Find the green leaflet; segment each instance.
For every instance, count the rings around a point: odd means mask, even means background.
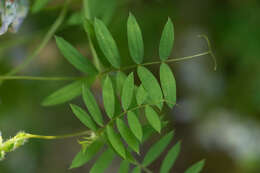
[[[131,112],[128,112],[127,116],[128,122],[130,129],[138,140],[141,141],[142,141],[143,134],[142,127],[135,113],[130,111]]]
[[[130,13],[129,16],[127,24],[128,43],[130,54],[135,63],[140,64],[142,63],[144,55],[144,47],[142,33],[140,28],[134,16]]]
[[[118,1],[116,0],[108,0],[110,1],[104,0],[84,0],[83,3],[84,8],[84,12],[85,18],[89,19],[93,19],[96,17],[102,19],[105,23],[109,23],[111,19],[115,12],[116,8],[118,4]]]
[[[141,168],[139,167],[135,167],[132,171],[132,173],[141,173]]]
[[[126,151],[124,146],[122,142],[121,141],[120,137],[113,129],[110,125],[108,126],[107,126],[106,130],[108,139],[112,146],[115,150],[121,157],[125,159],[126,157]]]
[[[76,105],[71,104],[70,106],[72,110],[75,115],[85,126],[94,131],[98,130],[97,129],[97,127],[93,120],[91,118],[83,109]]]
[[[104,173],[104,172],[109,165],[110,165],[113,160],[115,156],[115,154],[112,149],[107,149],[99,158],[92,167],[90,171],[90,173]]]
[[[204,166],[205,162],[205,160],[202,160],[194,164],[189,168],[184,172],[186,173],[200,173],[202,170]]]
[[[120,68],[120,57],[116,43],[111,34],[105,25],[102,21],[96,18],[94,24],[95,31],[98,42],[99,45],[102,51],[112,66],[116,68]]]
[[[82,149],[74,158],[70,167],[70,169],[79,167],[83,165],[89,161],[100,151],[101,147],[103,147],[104,143],[102,141],[98,140],[97,140],[86,148],[86,151]]]
[[[32,13],[36,13],[43,9],[49,2],[51,0],[35,0],[34,4],[33,2],[32,10],[31,8]]]
[[[82,88],[83,81],[76,81],[72,83],[67,85],[64,87],[56,91],[44,99],[42,103],[43,106],[50,106],[60,104],[73,99],[74,98],[80,95],[81,91],[81,86]]]
[[[83,99],[86,106],[91,115],[94,120],[98,125],[103,126],[103,118],[100,110],[95,98],[92,93],[88,88],[88,86],[84,85],[83,88]]]
[[[139,66],[137,72],[140,79],[144,88],[148,93],[149,97],[150,97],[152,102],[157,105],[158,108],[161,109],[163,105],[163,101],[162,103],[163,97],[162,92],[159,84],[157,80],[151,72],[147,69],[145,67]]]
[[[107,76],[104,82],[103,89],[102,88],[103,97],[104,107],[108,116],[110,117],[108,118],[112,118],[114,116],[115,110],[115,96],[112,82],[109,76]]]
[[[98,45],[94,29],[94,25],[92,20],[85,18],[83,21],[83,25],[84,29],[87,34],[89,42],[89,45],[92,52],[93,53],[93,57],[96,57],[94,58],[93,59],[95,65],[96,63],[98,67],[100,64],[98,63],[102,63],[105,67],[109,67],[110,65],[109,63],[100,49]],[[97,62],[97,60],[98,59],[101,61]]]
[[[123,160],[120,165],[118,172],[119,173],[128,173],[129,171],[129,165],[130,165],[128,161],[124,160]]]
[[[163,61],[167,60],[171,53],[173,47],[174,41],[174,29],[173,24],[170,18],[168,18],[168,20],[163,30],[160,42],[159,51],[159,55],[161,60]]]
[[[158,132],[160,133],[161,129],[161,125],[162,127],[160,117],[158,115],[156,111],[154,111],[152,107],[148,106],[146,106],[145,110],[145,114],[146,118],[151,126]]]
[[[171,168],[174,164],[179,154],[181,146],[181,143],[179,142],[169,150],[166,156],[163,161],[160,169],[160,173],[169,173],[171,169]]]
[[[176,82],[173,74],[170,68],[167,64],[163,63],[162,63],[160,67],[160,78],[161,84],[165,99],[168,104],[168,106],[172,108],[176,102]]]
[[[146,100],[148,95],[143,86],[141,85],[140,85],[137,90],[136,95],[136,100],[138,105],[139,105],[143,104]]]
[[[130,147],[136,152],[139,153],[139,144],[136,138],[133,133],[132,133],[128,127],[124,122],[124,121],[119,118],[116,121],[117,127],[122,137],[126,142],[129,146]]]
[[[56,36],[55,39],[56,39],[56,43],[59,49],[65,58],[76,68],[82,72],[87,74],[89,75],[93,75],[97,74],[97,70],[90,60],[85,57],[80,53],[68,42],[63,39],[63,38]]]
[[[119,96],[121,96],[123,87],[124,85],[124,83],[127,77],[126,74],[120,71],[118,71],[116,77],[116,89],[118,93]]]
[[[159,157],[161,153],[162,153],[170,142],[173,137],[173,132],[170,132],[163,137],[151,147],[145,156],[142,164],[144,166],[148,166],[150,164]]]
[[[127,110],[129,107],[132,101],[132,99],[134,95],[134,87],[135,89],[134,82],[134,78],[133,71],[127,78],[124,83],[122,93],[122,105],[124,110]]]

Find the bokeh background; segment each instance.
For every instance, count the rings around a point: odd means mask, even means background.
[[[158,45],[162,29],[169,15],[175,23],[175,46],[172,54],[173,58],[196,54],[208,50],[205,41],[197,37],[198,34],[206,34],[211,41],[213,49],[218,62],[218,69],[214,71],[212,59],[208,56],[171,64],[177,81],[178,99],[178,105],[173,110],[168,112],[168,117],[171,122],[171,127],[176,130],[175,143],[178,139],[182,141],[182,150],[179,158],[173,170],[177,173],[182,173],[188,166],[202,158],[206,158],[206,166],[202,173],[260,173],[260,50],[260,1],[256,0],[213,0],[209,1],[201,0],[194,1],[182,0],[118,0],[119,4],[112,17],[109,26],[118,43],[126,64],[129,59],[126,34],[126,23],[129,10],[135,15],[143,31],[145,46],[145,61],[150,62],[158,59]],[[51,107],[42,107],[40,104],[43,98],[65,84],[67,82],[31,81],[12,80],[4,82],[0,87],[0,128],[5,139],[14,135],[21,130],[31,133],[46,135],[55,135],[79,131],[84,129],[83,125],[75,118],[69,108],[68,103]],[[74,139],[52,141],[32,140],[20,149],[8,154],[7,159],[0,163],[0,173],[43,173],[88,172],[89,165],[73,170],[67,170],[74,155],[79,151],[80,147]],[[0,37],[0,74],[4,74],[22,62],[36,47],[42,39],[43,35],[54,21],[61,8],[62,0],[54,0],[40,12],[35,14],[29,13],[18,34],[7,34]],[[81,75],[59,54],[53,38],[44,49],[28,67],[19,73],[19,75],[44,76],[77,76]],[[63,37],[74,45],[85,55],[91,58],[86,35],[78,21],[69,17],[81,8],[80,0],[75,0],[69,9],[69,15],[66,21],[56,34]],[[119,165],[116,160],[108,172],[114,172]],[[150,167],[156,171],[161,162],[156,162]],[[152,66],[153,73],[158,75],[158,66]],[[73,103],[82,104],[82,100],[79,98],[72,101]],[[100,85],[94,86],[99,91]]]

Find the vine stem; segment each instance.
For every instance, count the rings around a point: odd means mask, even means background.
[[[40,44],[35,50],[24,62],[13,69],[10,72],[6,73],[6,77],[7,76],[15,74],[23,69],[31,63],[33,59],[35,59],[37,56],[43,49],[47,44],[49,41],[53,36],[59,27],[63,22],[67,13],[68,8],[70,1],[71,0],[66,0],[64,4],[63,8],[58,17],[53,24],[49,30],[46,34],[44,38]]]
[[[99,73],[98,76],[101,76],[111,72],[118,71],[123,71],[135,68],[139,66],[149,66],[159,64],[163,62],[167,63],[178,62],[192,59],[194,58],[203,56],[208,55],[213,55],[213,54],[210,50],[208,51],[197,54],[194,55],[177,58],[172,58],[165,61],[158,61],[143,63],[144,64],[133,65],[121,68],[122,69],[115,69],[109,70],[102,72]],[[86,76],[80,77],[47,77],[21,76],[0,76],[0,80],[30,80],[49,81],[63,81],[74,80],[78,80],[82,79],[87,78]],[[216,69],[216,61],[214,61],[215,65],[214,69]]]
[[[87,135],[91,135],[93,132],[89,130],[88,131],[84,131],[76,133],[69,134],[58,136],[44,136],[40,135],[28,134],[27,135],[28,138],[43,139],[49,140],[56,139],[63,139],[77,137]]]

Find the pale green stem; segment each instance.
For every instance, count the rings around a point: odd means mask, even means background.
[[[88,130],[89,131],[84,131],[76,133],[69,134],[58,136],[44,136],[40,135],[28,134],[27,135],[28,138],[43,139],[49,140],[56,139],[61,139],[70,138],[82,136],[87,135],[91,135],[92,133],[92,131]]]

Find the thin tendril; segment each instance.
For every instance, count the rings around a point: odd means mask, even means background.
[[[209,53],[211,56],[213,60],[214,64],[214,69],[216,72],[217,68],[217,61],[212,49],[212,47],[208,37],[206,35],[202,34],[200,35],[198,35],[198,37],[203,38],[207,43],[209,51]]]

